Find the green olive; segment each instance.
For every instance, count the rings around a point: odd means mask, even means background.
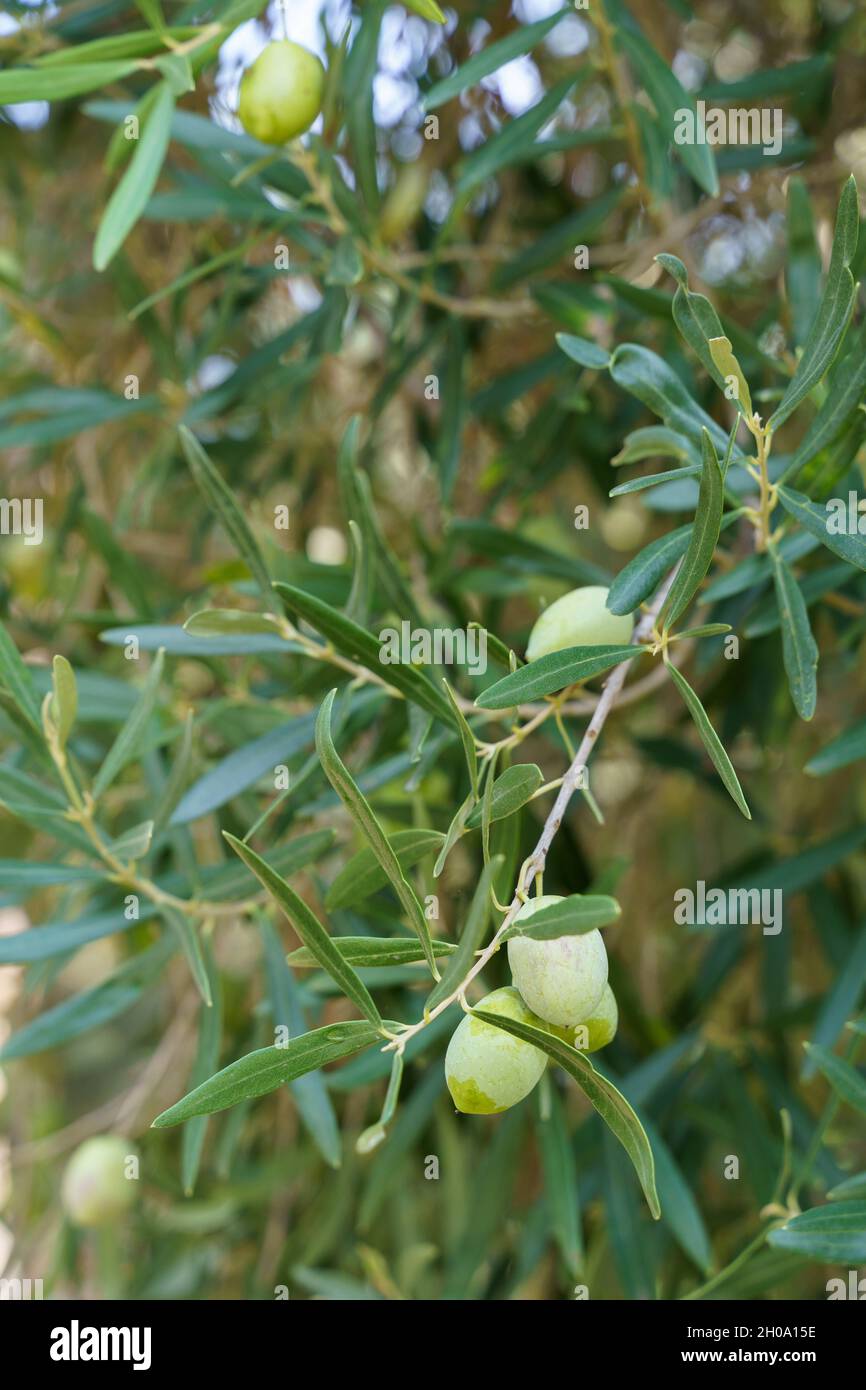
[[[552,1032],[581,1052],[592,1053],[606,1046],[614,1039],[618,1025],[618,1009],[613,992],[608,982],[605,987],[599,1002],[593,1009],[590,1016],[577,1023],[566,1026],[549,1025]]]
[[[320,112],[323,98],[325,71],[318,57],[305,48],[288,40],[278,40],[269,44],[244,75],[241,83],[238,116],[247,133],[265,144],[280,145],[308,130]]]
[[[74,1225],[87,1228],[109,1225],[135,1201],[136,1180],[127,1176],[127,1161],[137,1153],[130,1142],[116,1135],[94,1137],[81,1144],[72,1156],[64,1172],[62,1183],[62,1202],[68,1217]]]
[[[553,602],[541,613],[531,632],[526,653],[528,661],[533,661],[550,653],[574,646],[593,645],[624,645],[630,642],[633,628],[632,615],[617,616],[605,607],[609,590],[602,586],[585,586],[571,591]]]
[[[607,952],[600,932],[596,929],[582,935],[572,935],[546,940],[538,940],[528,937],[512,937],[508,943],[508,955],[514,983],[527,1006],[547,1023],[568,1027],[589,1017],[600,1002],[607,982],[608,968]],[[563,900],[555,895],[545,895],[528,901],[517,915],[516,921],[526,921],[542,908]]]
[[[535,1086],[546,1068],[547,1055],[532,1045],[468,1014],[458,1026],[450,1040],[445,1059],[446,1081],[456,1108],[465,1114],[497,1114],[520,1102]],[[514,987],[503,987],[492,992],[477,1005],[479,1009],[543,1028],[543,1023],[528,1008]]]

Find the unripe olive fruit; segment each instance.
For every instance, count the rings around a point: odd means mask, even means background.
[[[98,1227],[110,1224],[133,1203],[136,1193],[136,1181],[126,1175],[127,1159],[136,1156],[135,1150],[128,1140],[115,1135],[94,1137],[81,1144],[67,1164],[62,1181],[62,1202],[70,1222],[79,1227]]]
[[[241,123],[248,134],[266,144],[280,145],[306,131],[314,122],[322,107],[325,73],[322,63],[317,56],[301,46],[288,40],[277,40],[269,44],[244,75],[241,83],[238,113]]]
[[[549,605],[540,615],[531,632],[526,653],[528,661],[533,661],[550,653],[574,646],[593,645],[624,645],[630,642],[633,628],[632,615],[619,616],[611,613],[606,606],[609,590],[602,586],[585,586],[571,591]]]
[[[580,1051],[588,1053],[594,1052],[608,1045],[614,1038],[618,1025],[618,1009],[613,992],[608,982],[604,988],[600,1001],[593,1009],[590,1016],[577,1023],[566,1026],[558,1026],[550,1025],[551,1030],[564,1041],[575,1047]]]
[[[458,1026],[450,1040],[445,1059],[446,1082],[456,1108],[467,1114],[496,1114],[508,1109],[527,1096],[540,1079],[547,1065],[547,1055],[532,1045],[468,1014]],[[511,986],[498,989],[486,996],[476,1008],[538,1027],[545,1026],[527,1007],[517,990]]]
[[[569,935],[547,940],[516,936],[508,941],[508,955],[514,983],[527,1006],[548,1024],[571,1026],[590,1017],[602,998],[608,975],[607,952],[600,932],[596,929],[582,935]],[[555,895],[545,895],[528,901],[518,914],[516,920],[525,922],[541,909],[563,900]]]

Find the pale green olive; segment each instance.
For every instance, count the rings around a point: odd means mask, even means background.
[[[608,969],[607,951],[601,934],[597,929],[581,935],[572,935],[546,940],[516,936],[508,941],[508,955],[514,983],[529,1008],[548,1023],[566,1027],[589,1017],[600,1001],[607,981]],[[528,901],[517,915],[516,921],[526,921],[542,908],[563,900],[555,895],[545,895]]]
[[[552,652],[575,646],[592,645],[624,645],[630,643],[633,627],[632,615],[616,616],[605,607],[609,590],[602,586],[585,586],[571,591],[549,605],[540,615],[531,632],[526,653],[528,661],[533,661]]]
[[[599,1002],[593,1009],[589,1017],[577,1023],[566,1026],[558,1026],[550,1025],[551,1031],[578,1050],[587,1053],[594,1052],[608,1045],[614,1038],[618,1025],[618,1009],[613,992],[608,982],[605,987]]]
[[[305,48],[288,40],[278,40],[269,44],[244,75],[240,88],[238,115],[247,134],[264,143],[280,145],[308,130],[320,112],[323,98],[325,71],[318,57]]]
[[[74,1225],[87,1228],[108,1225],[117,1218],[134,1202],[137,1188],[136,1178],[129,1173],[130,1159],[137,1160],[135,1148],[128,1140],[115,1135],[94,1137],[81,1144],[72,1156],[64,1171],[62,1183],[62,1202],[67,1215]]]
[[[547,1055],[532,1045],[468,1014],[458,1026],[450,1040],[445,1059],[446,1082],[456,1108],[465,1114],[495,1114],[506,1110],[524,1098],[537,1084],[547,1065]],[[545,1025],[529,1010],[514,987],[503,987],[487,995],[476,1008],[538,1027]]]

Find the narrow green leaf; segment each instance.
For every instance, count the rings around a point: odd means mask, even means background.
[[[209,1009],[213,1003],[209,974],[197,925],[190,918],[171,907],[161,907],[161,914],[177,938],[190,969],[195,984],[205,1006]]]
[[[425,961],[425,953],[421,943],[414,938],[348,937],[332,937],[333,944],[348,964],[365,968],[386,968]],[[287,963],[296,968],[310,968],[318,965],[317,959],[307,947],[301,947],[289,954]],[[434,939],[432,945],[435,956],[439,958],[453,955],[459,949],[454,943],[443,940]]]
[[[151,1124],[155,1129],[182,1123],[193,1116],[214,1113],[246,1100],[259,1097],[331,1062],[354,1054],[380,1040],[382,1035],[379,1027],[367,1021],[357,1020],[329,1025],[292,1039],[283,1047],[274,1046],[252,1052],[232,1063],[200,1085],[159,1115]]]
[[[570,11],[564,9],[530,25],[522,25],[510,34],[481,50],[460,67],[432,87],[424,96],[424,110],[429,111],[433,110],[509,62],[529,52]]]
[[[227,634],[248,634],[281,633],[280,621],[269,614],[227,609],[205,609],[193,614],[183,625],[185,631],[197,636],[223,636]]]
[[[434,978],[439,978],[426,918],[415,891],[405,878],[396,854],[366,799],[337,754],[331,734],[331,713],[336,690],[330,692],[323,702],[316,723],[316,749],[328,780],[357,823],[398,897],[407,915],[408,921],[424,947],[425,955]]]
[[[712,1247],[700,1210],[690,1187],[673,1154],[654,1127],[648,1122],[644,1123],[654,1156],[656,1176],[663,1221],[686,1254],[706,1276],[713,1265]]]
[[[641,654],[644,648],[632,645],[596,645],[570,647],[541,657],[503,678],[482,692],[476,699],[476,705],[484,709],[506,709],[564,689]]]
[[[777,483],[788,483],[826,447],[832,443],[852,420],[858,418],[861,404],[866,394],[866,321],[846,338],[846,346],[853,335],[853,344],[833,372],[825,399],[780,477]]]
[[[856,1265],[866,1261],[866,1201],[851,1201],[831,1202],[793,1217],[782,1226],[771,1231],[767,1237],[769,1246],[777,1249],[793,1251],[828,1264]]]
[[[715,197],[719,189],[718,177],[711,147],[706,144],[675,142],[681,114],[684,110],[691,114],[695,129],[699,120],[694,99],[682,86],[669,63],[660,56],[639,30],[618,25],[616,29],[616,42],[628,58],[636,79],[646,90],[656,110],[667,144],[672,146],[691,176],[708,196]]]
[[[856,183],[852,174],[844,186],[838,206],[831,259],[823,295],[805,342],[797,369],[781,401],[768,422],[770,429],[778,429],[822,378],[832,364],[847,330],[855,300],[855,287],[850,265],[856,251],[859,232],[859,213]]]
[[[185,425],[180,425],[179,432],[182,446],[188,465],[199,488],[220,519],[225,530],[256,582],[267,606],[273,602],[272,584],[259,548],[231,490],[225,483],[196,437]]]
[[[379,1011],[366,987],[335,946],[329,934],[301,898],[267,862],[248,846],[224,830],[223,836],[250,870],[259,880],[321,966],[330,974],[348,998],[354,1002],[364,1016],[381,1031],[382,1021]]]
[[[558,1246],[570,1278],[577,1279],[584,1260],[578,1191],[578,1172],[564,1105],[554,1086],[550,1083],[547,1087],[546,1101],[536,1119],[536,1130],[542,1161],[545,1197],[548,1208],[551,1232]],[[549,1079],[544,1076],[541,1085]]]
[[[0,1061],[5,1062],[36,1054],[65,1044],[81,1034],[99,1027],[129,1010],[141,995],[141,986],[124,979],[111,979],[97,987],[79,994],[44,1012],[13,1034],[0,1050]]]
[[[866,1115],[866,1080],[852,1064],[820,1045],[805,1043],[805,1048],[809,1057],[828,1080],[836,1094],[843,1102],[862,1114]]]
[[[815,712],[817,697],[816,671],[819,652],[811,631],[806,603],[796,580],[775,546],[769,546],[783,642],[783,657],[791,696],[796,710],[801,719],[810,720]]]
[[[101,87],[107,87],[121,80],[138,68],[136,61],[70,64],[59,70],[55,67],[45,68],[11,67],[0,72],[0,104],[8,105],[37,100],[57,101],[80,95]]]
[[[307,1025],[298,995],[299,991],[292,972],[287,963],[279,937],[270,922],[260,913],[258,923],[263,942],[265,965],[274,1026],[285,1028],[290,1037],[302,1036],[307,1030]],[[326,1162],[335,1170],[341,1166],[341,1147],[338,1121],[321,1071],[309,1072],[288,1084],[303,1121]]]
[[[613,614],[622,615],[634,612],[643,601],[652,594],[673,565],[688,549],[693,524],[689,523],[652,542],[641,550],[614,579],[610,587],[607,600],[607,607]]]
[[[114,257],[141,216],[157,181],[169,143],[175,97],[170,84],[163,81],[128,166],[106,205],[94,242],[93,263],[96,271],[103,271]]]
[[[156,702],[164,661],[163,650],[160,649],[154,658],[137,701],[107,754],[93,782],[92,793],[97,801],[102,797],[124,766],[136,756],[140,748]]]
[[[555,903],[540,909],[524,922],[514,920],[500,938],[504,941],[517,937],[526,937],[537,940],[550,940],[572,935],[581,935],[616,921],[621,915],[620,906],[614,898],[599,894],[572,894]]]
[[[753,411],[749,387],[739,363],[733,352],[730,340],[723,335],[709,339],[709,347],[713,362],[724,380],[726,397],[734,400],[742,414],[748,418],[752,417]],[[734,384],[735,395],[729,395],[732,380]]]
[[[866,1172],[861,1172],[850,1177],[829,1190],[826,1195],[830,1201],[856,1199],[866,1199]]]
[[[667,669],[675,685],[679,691],[694,721],[709,756],[717,770],[722,781],[741,813],[750,821],[751,815],[732,764],[725,750],[713,728],[697,695],[676,667],[666,661]]]
[[[813,502],[801,493],[783,486],[778,488],[778,498],[785,510],[825,546],[846,561],[862,570],[866,570],[866,536],[848,533],[835,523],[836,518],[828,512],[826,507]]]
[[[497,871],[503,861],[503,856],[494,856],[484,867],[472,899],[458,944],[449,959],[441,978],[430,993],[425,1004],[425,1016],[451,993],[464,977],[473,963],[475,954],[483,945],[491,913],[491,888]]]
[[[362,665],[411,700],[451,727],[455,727],[453,711],[445,696],[416,667],[397,663],[383,663],[381,645],[372,634],[320,599],[289,584],[278,582],[273,586],[290,612],[296,613],[320,632],[341,654]]]
[[[862,758],[866,758],[866,717],[839,735],[812,757],[805,767],[805,772],[812,776],[825,776]]]
[[[470,777],[470,783],[474,797],[478,797],[479,788],[478,779],[478,766],[475,739],[452,690],[447,681],[443,679],[443,685],[453,709]]]
[[[206,946],[204,952],[208,994],[212,1002],[210,1007],[205,1003],[200,1010],[196,1054],[189,1080],[193,1088],[203,1083],[218,1067],[222,1022],[222,997],[220,975],[209,950]],[[201,1161],[208,1120],[206,1116],[195,1116],[184,1126],[181,1143],[181,1185],[186,1196],[191,1196],[194,1191]]]
[[[807,184],[798,175],[788,179],[787,202],[787,258],[785,276],[786,298],[794,329],[794,339],[798,346],[806,342],[809,328],[817,312],[821,294],[822,263],[815,233],[814,219]]]
[[[624,1147],[634,1167],[654,1219],[660,1219],[660,1207],[655,1185],[653,1154],[645,1132],[631,1105],[609,1080],[596,1071],[587,1057],[553,1035],[534,1026],[475,1008],[470,1015],[509,1032],[543,1051],[572,1076],[613,1134]]]
[[[334,879],[325,896],[325,906],[331,911],[354,905],[387,885],[389,877],[372,848],[367,846],[351,857]],[[388,839],[402,873],[442,847],[445,837],[441,832],[419,828],[413,828],[393,833]]]
[[[724,482],[721,467],[709,434],[703,430],[702,439],[702,468],[697,509],[686,552],[678,569],[660,616],[666,632],[689,606],[711,565],[718,540],[724,504]]]
[[[491,823],[512,815],[531,799],[543,784],[545,778],[537,765],[520,763],[511,766],[492,782],[489,806],[489,819]],[[483,807],[477,804],[464,821],[465,829],[474,829],[481,825],[483,820]]]
[[[54,656],[52,666],[52,684],[53,688],[52,713],[61,748],[65,746],[76,719],[78,707],[77,685],[72,667],[66,658],[59,654]]]
[[[599,369],[608,368],[610,363],[610,354],[605,350],[592,341],[571,334],[557,333],[556,341],[561,350],[569,357],[583,367],[591,369]]]
[[[33,730],[42,738],[42,730],[40,704],[33,682],[31,672],[22,659],[6,628],[0,622],[0,684],[6,687],[16,706]]]

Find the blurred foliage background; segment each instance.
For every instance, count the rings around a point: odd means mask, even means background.
[[[241,133],[233,116],[239,73],[281,24],[275,8],[234,6],[211,56],[179,98],[167,160],[143,217],[102,274],[92,269],[93,235],[129,152],[118,133],[155,76],[138,70],[50,107],[40,98],[0,110],[0,430],[4,496],[45,498],[45,542],[0,541],[0,611],[43,692],[52,654],[63,652],[79,675],[78,759],[97,768],[141,685],[120,647],[128,630],[168,650],[159,699],[140,758],[126,766],[106,797],[115,836],[152,814],[192,715],[191,767],[179,810],[151,853],[150,873],[192,885],[226,858],[220,827],[243,837],[274,800],[272,766],[285,760],[300,784],[261,829],[263,853],[297,833],[334,828],[335,846],[292,880],[315,906],[359,840],[310,758],[310,720],[335,672],[294,655],[212,656],[180,629],[197,609],[244,605],[248,573],[196,487],[177,445],[178,422],[194,428],[256,533],[271,573],[341,607],[352,583],[348,518],[335,460],[351,417],[361,415],[361,457],[389,562],[378,571],[373,630],[401,617],[486,626],[521,653],[539,607],[579,583],[612,577],[643,545],[692,516],[697,490],[691,479],[608,500],[625,434],[653,418],[602,374],[577,368],[554,345],[561,329],[610,347],[624,339],[652,347],[719,421],[722,402],[671,323],[672,283],[652,257],[673,251],[717,306],[761,408],[777,397],[817,302],[840,185],[851,170],[866,179],[866,10],[845,0],[632,0],[574,10],[509,64],[424,114],[424,95],[475,52],[555,12],[544,0],[449,5],[442,27],[394,5],[301,2],[287,8],[288,35],[322,52],[330,72],[324,120],[296,150],[269,152]],[[817,716],[805,725],[792,712],[765,580],[717,599],[710,614],[743,634],[740,660],[723,662],[714,643],[689,657],[691,674],[747,790],[754,821],[742,820],[715,779],[677,696],[661,682],[612,716],[592,770],[605,825],[574,805],[548,860],[546,892],[616,891],[623,918],[607,936],[622,1025],[603,1062],[652,1129],[665,1217],[652,1224],[628,1165],[572,1085],[552,1087],[553,1139],[533,1098],[493,1121],[454,1115],[440,1063],[456,1010],[425,1032],[385,1144],[359,1156],[354,1140],[380,1112],[388,1065],[375,1050],[332,1069],[306,1109],[288,1089],[215,1116],[192,1156],[176,1130],[149,1131],[151,1119],[195,1083],[204,1047],[221,1065],[268,1040],[278,987],[309,1026],[353,1015],[321,973],[267,971],[267,951],[297,945],[287,925],[229,913],[205,928],[220,1016],[212,1039],[183,954],[149,959],[119,1013],[50,1037],[3,1064],[0,1271],[44,1277],[51,1294],[143,1298],[295,1297],[560,1299],[586,1283],[592,1298],[678,1297],[698,1288],[757,1234],[786,1162],[783,1110],[801,1162],[823,1112],[830,1121],[805,1178],[804,1205],[866,1166],[862,1115],[824,1112],[829,1086],[802,1052],[808,1039],[833,1049],[862,999],[866,966],[863,729],[846,754],[803,769],[862,713],[865,594],[861,581],[817,578],[809,604],[821,654]],[[414,764],[402,711],[368,690],[353,700],[342,737],[386,828],[447,827],[467,788],[459,741],[437,732]],[[707,102],[782,109],[784,148],[776,159],[750,147],[716,150],[718,187],[703,186],[671,146],[652,96],[659,74],[619,37],[638,26],[662,68]],[[43,870],[87,862],[44,821],[3,811],[3,942],[33,923],[70,921],[108,906],[111,888]],[[5,1037],[159,948],[158,928],[147,922],[0,975]],[[141,1193],[112,1250],[66,1224],[58,1198],[64,1163],[87,1135],[123,1133],[142,1151]],[[150,27],[152,5],[3,3],[0,58],[7,68],[59,49]],[[784,887],[785,930],[675,926],[672,894],[699,881]],[[799,1252],[764,1248],[716,1287],[727,1298],[822,1298],[833,1267]],[[440,901],[439,935],[454,935],[481,871],[478,833],[459,842],[435,885],[428,862],[416,872]],[[327,919],[337,935],[399,929],[397,901],[386,891]],[[412,1017],[418,966],[379,981],[385,1017]],[[568,760],[549,722],[522,750],[554,779]],[[168,2],[169,23],[201,29],[229,7]],[[28,767],[15,722],[3,708],[3,769]],[[512,818],[520,850],[533,847],[544,802]],[[845,467],[856,480],[862,427],[845,436]],[[750,557],[746,534],[728,550],[732,568]],[[487,987],[508,982],[504,963],[493,962]],[[274,531],[277,506],[289,507],[289,530]]]

